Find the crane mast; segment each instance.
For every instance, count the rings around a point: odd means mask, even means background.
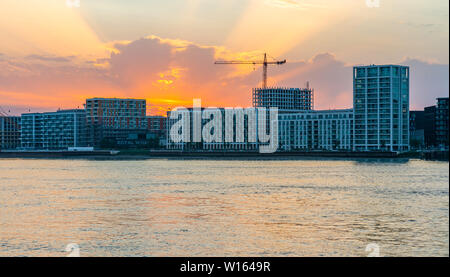
[[[267,55],[265,52],[264,54],[263,71],[263,88],[266,88],[267,86],[267,66],[268,68],[267,59]]]

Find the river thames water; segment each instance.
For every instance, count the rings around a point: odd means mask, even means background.
[[[334,159],[270,160],[174,160],[160,159],[117,161],[48,159],[0,159],[0,256],[67,256],[66,245],[73,243],[78,244],[80,256],[367,256],[366,246],[375,242],[381,256],[449,256],[449,163],[417,160],[373,160],[369,159],[347,160]]]

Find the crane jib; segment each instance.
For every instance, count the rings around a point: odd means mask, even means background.
[[[228,64],[250,64],[254,65],[261,64],[263,65],[263,78],[262,87],[265,88],[267,87],[267,69],[268,65],[281,65],[286,63],[286,59],[281,61],[267,61],[267,55],[265,52],[264,56],[264,60],[262,61],[216,61],[215,64],[219,64],[223,65]]]

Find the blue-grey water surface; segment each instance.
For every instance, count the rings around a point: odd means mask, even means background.
[[[66,244],[78,243],[81,256],[367,256],[366,245],[376,242],[382,256],[449,256],[449,163],[414,160],[309,160],[171,160],[163,159],[116,161],[48,159],[0,159],[0,256],[66,256]]]

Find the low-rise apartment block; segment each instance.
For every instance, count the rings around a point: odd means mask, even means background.
[[[21,115],[21,121],[22,125],[21,130],[21,146],[23,149],[36,150],[60,150],[67,149],[70,147],[83,147],[87,146],[86,135],[86,114],[84,110],[76,109],[71,110],[61,110],[56,112],[38,113],[29,113]]]
[[[295,150],[307,151],[312,150],[346,150],[351,151],[353,148],[353,110],[348,109],[346,110],[310,111],[309,112],[287,113],[279,115],[279,136],[280,150],[290,151]]]

